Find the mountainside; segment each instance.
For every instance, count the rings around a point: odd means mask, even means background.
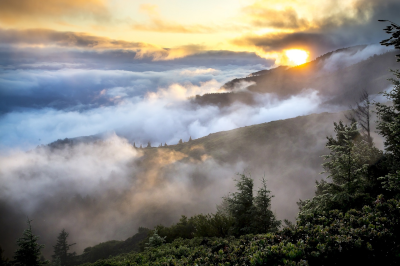
[[[363,89],[367,90],[371,95],[376,94],[388,88],[391,83],[387,80],[393,76],[388,70],[397,68],[396,61],[393,60],[397,52],[393,51],[373,56],[355,64],[347,63],[337,63],[341,60],[334,61],[336,57],[350,57],[356,53],[363,50],[367,46],[358,46],[339,50],[324,55],[310,62],[294,67],[289,68],[282,66],[274,69],[261,71],[251,74],[244,78],[235,79],[225,84],[222,89],[231,93],[208,94],[201,96],[197,96],[192,100],[199,104],[213,104],[225,106],[237,101],[249,104],[253,103],[253,97],[252,93],[272,93],[282,98],[285,98],[302,93],[306,90],[311,89],[318,91],[320,96],[326,98],[326,104],[340,104],[347,106],[353,103]],[[243,87],[247,90],[235,91]]]

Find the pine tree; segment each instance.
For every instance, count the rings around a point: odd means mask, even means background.
[[[162,237],[158,235],[158,231],[159,230],[155,229],[153,234],[149,239],[149,241],[150,242],[146,243],[147,248],[145,249],[158,247],[162,245],[166,242],[165,238],[167,237]]]
[[[383,93],[392,103],[392,105],[387,105],[379,103],[376,104],[377,113],[379,119],[377,127],[379,134],[385,138],[386,164],[389,172],[386,176],[382,177],[383,183],[385,188],[392,191],[400,191],[400,70],[391,70],[396,77],[391,79],[394,86],[392,91]],[[391,25],[386,28],[386,32],[392,34],[392,37],[381,42],[382,45],[390,46],[394,45],[396,49],[400,49],[400,26],[392,22]],[[397,55],[397,61],[400,61],[400,55]]]
[[[240,179],[235,181],[237,182],[236,185],[238,192],[232,193],[227,197],[223,199],[228,203],[228,209],[230,214],[234,220],[232,230],[234,235],[238,236],[246,234],[252,233],[252,225],[253,219],[252,214],[254,213],[253,198],[253,180],[249,177],[244,174],[240,174]]]
[[[300,210],[299,215],[317,211],[329,210],[334,208],[347,210],[358,203],[366,202],[360,199],[370,196],[365,192],[370,182],[368,169],[377,159],[381,157],[381,152],[376,148],[370,145],[366,139],[362,138],[357,129],[356,122],[349,126],[340,121],[338,124],[334,122],[336,138],[328,137],[327,146],[331,153],[323,156],[324,160],[323,167],[328,176],[327,177],[331,182],[324,181],[316,182],[317,188],[314,199],[298,202]]]
[[[44,246],[37,243],[39,237],[34,235],[33,236],[31,225],[31,220],[28,219],[27,224],[28,222],[28,229],[25,230],[22,237],[17,240],[18,249],[16,251],[14,257],[14,262],[16,266],[35,266],[46,265],[47,261],[43,262],[41,259],[41,250]]]
[[[263,176],[262,180],[262,187],[258,190],[257,195],[254,199],[254,212],[252,216],[253,218],[253,233],[259,233],[276,232],[278,229],[281,223],[280,221],[276,220],[275,216],[270,209],[271,205],[271,198],[274,197],[267,188],[266,181]]]
[[[178,144],[182,144],[183,142],[181,138],[178,143]]]
[[[54,252],[52,256],[52,260],[54,264],[58,261],[61,266],[65,266],[72,265],[73,259],[76,254],[75,252],[71,253],[68,252],[71,246],[75,245],[75,243],[73,244],[68,244],[67,239],[69,235],[69,233],[68,233],[63,229],[60,233],[57,238],[57,241],[55,246],[53,246],[54,250]]]
[[[189,142],[193,141],[192,140],[191,135],[188,141]]]
[[[148,141],[147,148],[151,148],[151,143],[149,142]]]

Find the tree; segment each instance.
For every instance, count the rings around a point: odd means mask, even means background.
[[[392,46],[392,44],[395,48],[396,49],[400,49],[400,26],[393,22],[388,20],[379,20],[377,21],[384,22],[390,22],[390,25],[388,26],[383,30],[387,31],[385,32],[392,35],[389,39],[386,39],[380,42],[383,45],[388,46]],[[400,55],[395,55],[398,57],[397,61],[400,62]]]
[[[166,142],[165,141],[164,147],[168,146]]]
[[[324,211],[337,208],[338,209],[347,210],[365,202],[365,198],[370,196],[366,193],[366,189],[371,181],[369,178],[369,167],[381,156],[381,152],[375,147],[371,147],[367,141],[363,139],[357,129],[357,124],[345,125],[341,121],[338,123],[334,123],[336,135],[336,138],[332,137],[327,137],[328,140],[326,145],[331,152],[327,155],[322,156],[325,161],[322,166],[328,175],[327,177],[331,182],[324,181],[316,182],[316,190],[314,198],[310,200],[302,201],[298,202],[300,210],[299,215],[320,211]]]
[[[193,141],[192,140],[191,135],[188,141],[189,142]]]
[[[136,147],[135,142],[134,141],[133,146],[135,149]]]
[[[232,193],[228,195],[225,199],[228,204],[228,209],[230,214],[234,220],[232,230],[234,235],[238,236],[246,234],[252,233],[252,225],[253,219],[252,214],[254,213],[253,198],[253,180],[249,177],[244,174],[240,174],[240,179],[236,180],[236,186],[239,192]]]
[[[389,173],[381,178],[386,189],[393,191],[400,191],[400,74],[399,70],[390,70],[394,73],[395,78],[390,79],[395,87],[389,92],[384,92],[383,95],[387,97],[392,103],[392,105],[387,105],[380,103],[376,103],[377,114],[379,119],[377,127],[379,134],[385,138],[385,146],[386,166]],[[390,38],[381,42],[382,45],[390,46],[394,45],[395,49],[400,49],[400,26],[392,22],[390,23],[392,24],[385,29],[387,33],[392,34]],[[400,55],[396,55],[399,57],[398,61],[400,62]],[[388,20],[380,20],[384,22]]]
[[[352,105],[350,108],[350,114],[346,115],[346,118],[352,123],[356,123],[357,121],[357,125],[361,127],[360,128],[363,134],[363,136],[370,145],[371,146],[373,145],[372,136],[371,138],[371,133],[370,118],[371,120],[370,105],[371,105],[369,93],[365,90],[364,89],[358,101],[356,102],[354,108]]]
[[[71,253],[68,252],[71,246],[75,245],[75,243],[71,244],[68,244],[67,239],[69,235],[65,230],[64,228],[60,233],[57,238],[57,241],[55,246],[53,246],[54,250],[54,252],[52,256],[52,262],[55,263],[58,261],[61,266],[65,266],[72,265],[73,263],[73,259],[76,254],[75,252]]]
[[[162,237],[158,235],[157,230],[158,229],[155,229],[153,234],[149,239],[149,241],[150,242],[146,243],[147,248],[145,249],[158,247],[165,243],[166,240],[164,239],[167,237]]]
[[[147,148],[151,148],[151,143],[149,142],[148,141]]]
[[[40,237],[33,235],[31,225],[31,220],[27,219],[28,227],[24,232],[22,237],[17,240],[18,247],[15,253],[14,257],[14,261],[15,265],[20,266],[35,266],[46,265],[47,261],[42,262],[41,257],[41,251],[44,247],[44,245],[41,245],[37,242]]]
[[[182,144],[183,142],[181,138],[178,143],[178,144]]]
[[[276,219],[274,213],[270,210],[271,204],[271,198],[274,197],[267,188],[266,181],[264,177],[261,179],[262,183],[262,187],[258,190],[257,195],[254,199],[254,212],[252,216],[253,218],[253,233],[259,233],[276,232],[281,224],[281,222]]]
[[[140,149],[142,149],[142,144],[140,144]]]

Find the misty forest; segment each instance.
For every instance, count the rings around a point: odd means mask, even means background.
[[[88,7],[79,1],[48,1],[48,6],[38,6],[34,0],[24,0],[22,5],[5,0],[0,2],[0,266],[40,266],[236,265],[400,265],[400,25],[384,18],[398,18],[400,2],[363,0],[341,7],[338,1],[321,1],[321,13],[305,4],[259,0],[247,5],[221,1],[230,13],[235,8],[237,22],[225,22],[231,18],[224,15],[209,25],[199,23],[183,1],[175,1],[181,15],[172,20],[170,16],[176,14],[157,0],[152,4],[129,5],[137,18],[133,19],[127,15],[128,4],[120,1],[88,1]],[[216,17],[219,4],[205,2],[197,8]],[[122,36],[127,24],[139,41]],[[183,42],[181,36],[193,36],[191,43]],[[159,46],[158,35],[167,46]]]

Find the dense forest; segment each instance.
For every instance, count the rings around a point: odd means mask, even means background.
[[[41,254],[40,240],[34,233],[34,222],[27,220],[27,228],[17,242],[18,247],[12,259],[4,258],[0,248],[0,265],[22,265],[26,266],[47,265],[59,265],[63,266],[78,265],[92,266],[131,265],[376,265],[400,265],[400,228],[399,224],[400,210],[400,71],[393,69],[393,90],[383,93],[389,103],[371,103],[367,93],[363,94],[358,102],[348,115],[348,122],[339,121],[334,124],[335,135],[326,137],[329,154],[324,156],[323,168],[327,176],[327,181],[317,182],[314,198],[298,201],[299,213],[295,223],[286,220],[282,222],[277,220],[270,208],[272,195],[267,186],[267,180],[262,178],[261,187],[254,193],[253,180],[248,173],[239,174],[236,183],[237,190],[222,199],[216,213],[208,214],[199,214],[192,217],[182,216],[179,222],[169,227],[160,225],[152,229],[140,228],[136,235],[124,241],[109,241],[85,249],[83,254],[79,255],[69,251],[72,245],[68,241],[68,232],[62,230],[54,241],[53,254],[49,262]],[[377,131],[385,140],[385,151],[375,148],[371,135],[370,120],[371,105],[375,105],[378,118]],[[385,30],[392,36],[382,42],[382,44],[400,49],[400,26],[391,23]]]

